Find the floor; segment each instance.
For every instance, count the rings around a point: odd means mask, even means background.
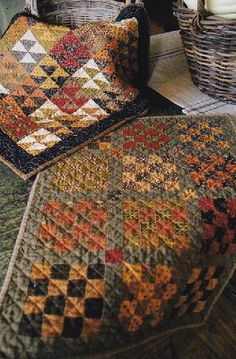
[[[179,332],[173,336],[172,345],[172,359],[232,359],[236,358],[236,300],[228,296],[225,291],[213,309],[211,314],[206,324],[200,328],[189,330],[184,330]]]

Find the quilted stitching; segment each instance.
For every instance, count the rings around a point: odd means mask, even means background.
[[[26,357],[47,357],[53,353],[59,358],[70,357],[72,353],[83,357],[96,352],[102,355],[104,351],[119,349],[122,345],[135,344],[145,338],[159,335],[183,326],[201,324],[228,279],[235,264],[235,232],[236,226],[234,165],[229,161],[228,171],[231,181],[222,181],[222,185],[216,188],[203,181],[197,183],[187,160],[190,156],[198,159],[211,157],[211,146],[199,149],[194,143],[199,141],[199,133],[191,135],[190,145],[186,147],[186,137],[191,129],[199,128],[205,135],[209,128],[220,134],[220,139],[231,146],[218,146],[214,138],[211,139],[219,165],[234,151],[235,141],[234,120],[229,117],[200,117],[143,118],[128,125],[79,151],[74,155],[44,172],[39,177],[25,228],[21,235],[20,245],[9,287],[3,301],[0,314],[1,323],[0,338],[2,345],[0,352],[5,358]],[[161,141],[160,146],[146,146],[150,135],[152,143],[159,143],[157,138],[164,136],[165,141]],[[218,177],[219,167],[213,166],[205,173]],[[162,185],[169,179],[178,182],[178,187]],[[132,186],[126,186],[127,174],[131,179]],[[141,157],[155,161],[139,161]],[[164,176],[161,186],[158,176]],[[127,141],[136,144],[127,147]],[[176,177],[172,178],[173,166]],[[158,185],[153,186],[155,177]]]

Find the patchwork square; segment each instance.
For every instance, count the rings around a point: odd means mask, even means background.
[[[200,198],[199,201],[202,219],[203,221],[203,239],[201,251],[207,254],[214,255],[218,254],[229,255],[236,249],[236,199],[229,199],[219,198],[215,199],[211,198]]]
[[[212,294],[213,290],[217,287],[220,278],[225,269],[221,266],[210,266],[205,268],[194,268],[178,301],[172,313],[172,317],[175,316],[181,316],[187,313],[199,313],[203,311],[208,299]]]
[[[156,150],[161,148],[170,142],[170,138],[167,132],[167,124],[162,122],[153,123],[152,126],[148,125],[143,121],[139,121],[132,126],[127,126],[123,131],[124,140],[123,147],[124,150],[143,150],[147,149],[152,150]]]
[[[52,179],[52,185],[57,188],[64,192],[70,193],[75,192],[82,192],[86,193],[94,191],[103,191],[107,189],[108,175],[108,160],[106,155],[96,156],[91,154],[87,156],[77,156],[71,157],[60,163],[56,166],[57,170],[54,175]],[[64,176],[59,175],[59,174],[63,168],[64,173],[71,173],[71,178]]]
[[[92,329],[88,330],[88,321],[95,321],[96,325],[96,332],[99,330],[104,308],[104,265],[97,264],[89,266],[85,265],[77,266],[79,265],[56,264],[52,265],[44,263],[36,263],[32,266],[31,275],[31,280],[28,287],[28,295],[25,303],[23,307],[23,314],[21,318],[19,329],[22,336],[39,337],[45,337],[45,338],[62,336],[69,338],[78,338],[81,336],[91,335]],[[84,324],[86,329],[84,334]]]
[[[68,73],[72,74],[76,71],[78,67],[81,67],[90,55],[89,51],[83,45],[75,32],[72,31],[65,34],[58,43],[54,46],[50,52],[50,55],[56,59],[59,64],[61,68],[65,69]]]
[[[93,252],[106,249],[107,243],[107,237],[105,227],[108,221],[108,215],[107,208],[101,202],[79,201],[72,206],[69,203],[58,200],[56,201],[50,200],[45,203],[43,211],[43,218],[39,229],[38,246],[45,246],[58,253],[69,253],[77,249]],[[66,269],[55,267],[52,274],[53,279],[67,279],[66,276]]]
[[[125,155],[123,158],[123,184],[124,190],[129,191],[145,192],[156,191],[166,191],[179,192],[179,183],[178,176],[175,164],[173,160],[168,157],[164,156],[159,156],[154,154],[149,156],[141,155]]]
[[[188,216],[185,203],[178,200],[174,201],[155,200],[157,201],[127,201],[123,202],[124,220],[124,233],[125,247],[132,248],[157,248],[161,249],[165,248],[169,248],[178,253],[187,251],[189,247],[189,239]]]
[[[216,190],[220,190],[227,187],[231,188],[235,188],[236,178],[236,160],[234,156],[230,154],[226,155],[220,155],[216,154],[214,155],[201,155],[198,157],[194,155],[189,155],[186,157],[186,161],[189,168],[190,175],[196,189],[203,187],[212,191]]]
[[[222,149],[229,149],[230,145],[229,141],[224,135],[221,125],[220,120],[214,119],[211,121],[207,121],[204,119],[197,121],[190,120],[189,123],[184,122],[180,122],[177,126],[181,142],[185,147],[189,149],[193,149],[196,151],[200,152],[207,149],[210,145],[212,149],[214,146],[217,150]]]
[[[143,51],[138,45],[139,39],[143,38],[142,44],[148,43],[148,36],[139,32],[140,22],[147,21],[145,11],[140,8],[137,14],[132,8],[127,19],[125,15],[115,22],[109,21],[99,21],[83,25],[73,30],[65,27],[45,24],[38,19],[30,15],[22,14],[15,17],[0,43],[0,104],[1,118],[0,125],[1,137],[0,154],[2,159],[25,180],[58,159],[92,141],[102,134],[116,127],[127,119],[141,115],[147,111],[149,103],[149,98],[145,89],[141,90],[131,83],[135,73],[140,69],[137,59]],[[133,72],[128,72],[129,64],[134,66]]]
[[[157,326],[164,314],[165,307],[175,294],[177,290],[177,286],[175,282],[175,275],[173,269],[165,265],[152,265],[136,264],[132,265],[124,262],[123,267],[123,274],[124,288],[123,299],[120,305],[118,317],[123,327],[125,327],[128,332],[134,332],[139,330],[147,319],[152,327]]]

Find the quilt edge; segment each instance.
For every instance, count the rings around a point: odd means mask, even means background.
[[[33,184],[28,200],[27,204],[20,227],[18,235],[12,253],[11,258],[6,275],[4,281],[3,285],[0,291],[0,311],[4,301],[5,297],[10,283],[11,281],[15,266],[15,264],[21,245],[22,240],[22,236],[26,227],[27,222],[29,214],[33,200],[38,182],[39,180],[40,174],[38,174]]]
[[[62,160],[69,156],[73,154],[78,150],[88,145],[93,142],[98,140],[104,136],[108,134],[114,130],[118,129],[128,122],[133,120],[142,118],[142,117],[146,116],[149,110],[149,105],[141,114],[137,114],[129,117],[124,118],[123,120],[100,133],[94,138],[89,139],[82,144],[79,145],[55,157],[49,161],[42,164],[32,171],[27,173],[22,172],[21,170],[17,168],[14,164],[7,159],[1,155],[0,154],[0,159],[2,163],[3,163],[7,166],[17,175],[25,181],[40,173],[41,171],[46,169],[47,168],[51,165],[55,164],[60,160]]]

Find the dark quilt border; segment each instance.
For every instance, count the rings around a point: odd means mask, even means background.
[[[52,163],[74,151],[75,151],[83,145],[97,139],[98,137],[120,125],[125,121],[132,118],[143,115],[147,112],[149,105],[149,97],[147,89],[144,89],[132,103],[127,105],[120,111],[111,115],[111,116],[77,132],[69,136],[41,154],[40,155],[32,156],[22,149],[7,135],[0,129],[0,157],[4,163],[10,167],[15,172],[24,179],[27,179]]]

